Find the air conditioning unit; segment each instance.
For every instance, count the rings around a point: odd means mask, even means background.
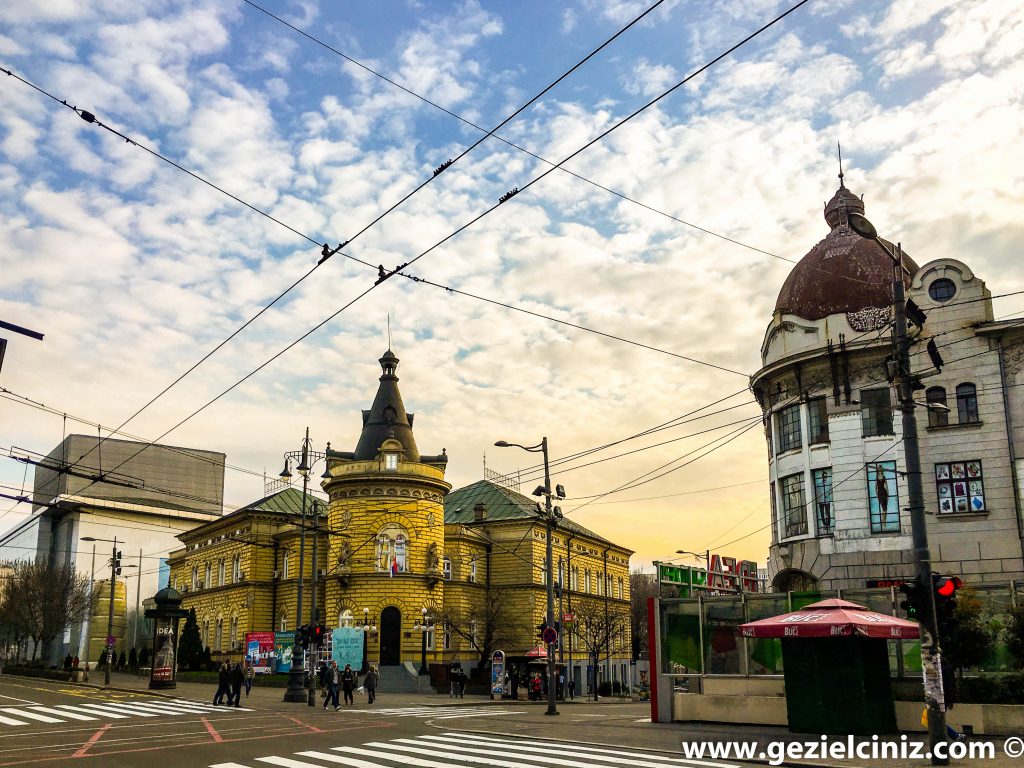
[[[234,641],[231,645],[231,649],[233,652],[242,651],[242,642],[238,641]]]
[[[323,569],[318,569],[317,574],[317,578],[322,578],[326,577],[327,573],[327,571]]]
[[[280,570],[274,570],[273,574],[273,578],[276,580],[280,578]]]
[[[238,581],[245,581],[245,573],[243,572],[239,572],[238,579]]]

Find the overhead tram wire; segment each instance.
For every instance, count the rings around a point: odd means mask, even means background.
[[[125,420],[117,429],[124,427],[219,350],[314,272],[345,245],[351,243],[424,188],[441,174],[435,172],[333,250],[324,244],[322,258],[310,269],[272,300],[149,401]],[[69,104],[7,69],[0,68],[4,72],[79,115],[84,120],[108,131],[238,202],[255,212],[277,223],[297,235],[319,246],[319,242],[232,194],[168,158],[96,119],[92,113]],[[456,163],[485,141],[494,133],[512,120],[663,3],[666,0],[657,0],[653,4],[513,112],[490,131],[445,165],[445,169]],[[369,263],[344,254],[348,258],[371,267]],[[379,283],[391,276],[382,274]]]
[[[344,304],[340,308],[244,376],[160,435],[156,440],[162,439],[216,402],[324,326],[397,273],[420,260],[503,205],[511,197],[505,196],[496,204],[489,207],[425,250],[406,263],[384,274],[372,285]],[[753,32],[667,90],[601,133],[565,158],[557,165],[537,176],[525,184],[523,191],[547,176],[561,165],[600,141],[644,111],[764,32],[810,1],[801,0],[790,8]],[[145,446],[111,470],[115,470],[139,454],[149,446]]]
[[[548,165],[555,165],[542,156],[495,133],[496,128],[490,131],[461,115],[450,110],[345,53],[307,31],[296,26],[251,0],[243,0],[244,3],[305,38],[407,94],[470,127],[496,139],[504,144]],[[562,167],[561,171],[577,179],[656,214],[743,248],[789,263],[797,263],[794,259],[787,258],[687,221],[635,199],[623,193],[603,185],[569,169]],[[646,11],[653,10],[657,4]]]

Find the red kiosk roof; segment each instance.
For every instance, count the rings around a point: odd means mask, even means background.
[[[812,638],[854,636],[883,639],[914,639],[921,636],[918,623],[869,610],[855,603],[839,599],[828,599],[808,605],[797,611],[740,625],[741,636],[757,638]]]

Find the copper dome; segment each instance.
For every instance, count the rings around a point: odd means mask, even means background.
[[[814,246],[795,266],[782,286],[775,308],[776,313],[792,314],[807,320],[818,320],[833,314],[858,312],[868,308],[888,308],[892,302],[893,265],[891,259],[877,244],[854,233],[847,224],[847,213],[864,213],[864,203],[845,187],[841,179],[840,187],[824,208],[824,216],[831,229],[828,235]],[[909,287],[911,275],[919,268],[904,252],[904,264],[911,273],[904,276],[905,285]]]

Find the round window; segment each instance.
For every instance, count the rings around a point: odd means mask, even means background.
[[[954,282],[947,278],[940,278],[931,283],[928,289],[929,295],[932,299],[938,302],[945,302],[954,297],[956,293],[956,286]]]

